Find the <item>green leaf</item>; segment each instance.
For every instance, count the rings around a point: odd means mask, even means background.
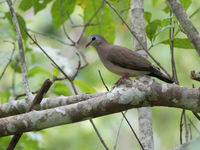
[[[191,18],[197,14],[200,10],[200,8],[196,9],[189,17]]]
[[[19,8],[24,11],[26,11],[32,7],[37,1],[40,1],[38,0],[29,0],[31,1],[27,0],[22,0],[20,4],[19,3]]]
[[[95,89],[84,82],[80,80],[76,80],[78,79],[74,80],[75,85],[77,85],[83,92],[88,93],[94,93],[97,91]]]
[[[53,76],[58,76],[60,72],[55,66],[53,69]]]
[[[21,68],[19,58],[19,56],[15,56],[17,57],[13,58],[10,64],[11,68],[16,72],[21,73]]]
[[[164,9],[162,10],[166,13],[169,13],[170,11],[169,5],[166,3],[166,5]]]
[[[186,11],[188,8],[189,8],[192,2],[192,0],[180,0],[180,2]]]
[[[114,6],[117,11],[118,9],[119,14],[126,20],[128,17],[129,12],[130,8],[130,0],[114,0],[109,2]],[[112,19],[113,17],[113,22],[114,20],[116,24],[120,24],[121,26],[122,22],[121,19],[117,16],[119,15],[113,14]]]
[[[10,89],[8,89],[4,91],[0,91],[0,100],[1,104],[8,102],[11,95],[10,91],[8,90]]]
[[[158,2],[158,0],[152,0],[152,6],[155,7]]]
[[[46,8],[47,4],[51,2],[53,0],[37,0],[34,5],[34,14],[38,14],[37,13],[45,8]],[[26,1],[27,1],[28,0],[26,0]]]
[[[145,20],[149,23],[151,21],[152,13],[150,12],[144,12],[144,16]]]
[[[174,41],[174,47],[178,48],[189,49],[193,49],[193,46],[187,38],[181,38],[183,39],[179,38],[175,38]],[[169,45],[170,43],[170,39],[166,40],[161,42],[160,43]]]
[[[44,68],[37,66],[36,66],[32,67],[32,68],[28,70],[28,72],[27,76],[30,77],[35,75],[36,74],[46,74],[47,76],[51,76],[51,72],[50,74],[49,71],[44,69]]]
[[[94,26],[90,26],[86,28],[86,35],[89,36],[92,34],[96,33],[100,34],[106,38],[109,42],[113,43],[113,42],[115,38],[115,24],[112,19],[112,15],[114,15],[111,9],[109,8],[105,5],[104,8],[104,13],[103,17],[98,25]],[[102,1],[96,0],[90,0],[87,5],[84,11],[84,19],[86,23],[93,15],[100,6]],[[91,23],[97,23],[99,20],[101,16],[101,10],[95,17],[92,21]]]
[[[161,27],[164,27],[170,25],[170,19],[168,18],[166,18],[160,21],[162,22],[160,23]]]
[[[64,83],[62,82],[64,81],[57,81],[59,82],[55,82],[52,89],[53,93],[58,94],[56,95],[60,95],[69,96],[71,93],[69,87]]]
[[[71,13],[73,12],[75,5],[76,1],[74,0],[56,0],[53,4],[51,10],[52,21],[53,25],[56,29],[60,27],[64,21],[65,21],[69,18]],[[62,7],[60,7],[61,5],[61,1],[62,3]],[[61,15],[61,11],[62,9],[62,13]]]
[[[18,17],[18,22],[21,22],[19,24],[22,37],[24,41],[25,40],[26,42],[27,38],[27,35],[24,31],[21,25],[20,24],[21,23],[25,29],[26,27],[26,23],[22,17],[18,14],[16,14]],[[5,16],[8,20],[14,33],[16,34],[16,32],[13,24],[12,19],[10,12],[6,12],[5,15]]]
[[[147,23],[146,30],[147,36],[151,42],[154,40],[156,33],[157,30],[161,23],[161,21],[159,20],[155,20],[153,21],[148,24]]]

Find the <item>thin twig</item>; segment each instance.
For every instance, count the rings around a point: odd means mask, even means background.
[[[136,34],[130,27],[122,17],[118,11],[106,0],[104,0],[114,11],[120,18],[126,26],[130,32],[142,47],[145,51],[156,64],[164,71],[167,76],[171,79],[171,76],[170,75],[161,65],[149,52],[147,49],[139,39],[136,35]]]
[[[99,12],[102,8],[102,11],[101,16],[97,23],[95,23],[96,25],[100,23],[102,19],[101,18],[103,17],[104,13],[104,0],[102,0],[102,2],[100,6],[92,16],[84,25],[81,33],[79,38],[76,43],[79,44],[80,41],[85,31],[86,27],[90,26],[91,24],[90,25],[91,22]]]
[[[0,76],[0,80],[1,80],[4,74],[7,69],[7,68],[11,62],[16,48],[15,43],[12,43],[14,46],[9,59],[8,58],[8,62],[5,66]]]
[[[75,46],[73,44],[67,43],[61,40],[56,38],[56,37],[51,36],[47,34],[36,31],[35,31],[31,29],[27,29],[27,31],[29,31],[35,34],[36,34],[47,37],[48,38],[52,39],[62,44],[70,46]]]
[[[119,137],[119,135],[122,125],[124,118],[125,117],[122,117],[120,123],[117,133],[117,134],[114,146],[114,150],[118,149],[117,148],[117,145]],[[125,111],[124,113],[125,115],[127,111]]]
[[[191,123],[188,123],[189,131],[190,136],[190,140],[192,140],[192,134]]]
[[[142,149],[143,150],[144,150],[144,146],[143,148],[142,144],[139,139],[133,128],[128,120],[125,115],[125,114],[127,111],[125,113],[121,112],[121,113],[123,117],[126,121],[133,133],[136,138]],[[101,80],[107,91],[109,91],[109,90],[106,84],[105,83],[100,71],[101,70],[98,70]],[[116,143],[118,140],[118,133],[117,136]],[[117,144],[115,144],[114,149],[115,149]],[[120,128],[118,131],[119,133]],[[121,124],[120,127],[121,129]]]
[[[28,100],[32,100],[31,99],[33,96],[30,90],[27,77],[26,63],[25,60],[24,50],[22,38],[21,32],[19,26],[19,25],[16,14],[13,8],[12,1],[10,0],[6,0],[9,7],[12,18],[12,19],[15,29],[17,37],[18,43],[20,54],[21,68],[22,72],[22,76],[24,87],[25,92],[27,96]]]
[[[69,79],[70,78],[60,67],[46,52],[38,43],[27,31],[21,23],[20,21],[20,26],[21,24],[22,28],[27,35],[32,41],[37,47],[38,45],[38,47],[51,61],[56,67],[65,77]]]
[[[75,46],[75,43],[70,37],[66,31],[65,26],[64,19],[64,15],[62,7],[63,7],[63,2],[64,1],[60,0],[60,11],[62,22],[62,26],[64,33],[68,40],[70,40],[73,46]]]
[[[16,100],[21,97],[26,96],[26,95],[27,94],[24,93],[16,95],[14,99]],[[32,92],[32,94],[36,94],[38,91],[39,90]]]
[[[180,144],[182,144],[182,132],[183,122],[182,124],[183,120],[184,109],[183,109],[181,114],[180,125]]]
[[[173,14],[171,10],[170,11],[170,22],[171,28],[169,30],[169,38],[171,42],[170,46],[171,58],[172,72],[172,77],[176,84],[180,84],[179,83],[177,76],[175,61],[174,56],[174,35],[175,25],[175,21],[173,21]]]
[[[198,120],[200,121],[200,116],[195,112],[193,112],[193,113]]]
[[[102,82],[107,91],[109,91],[109,89],[105,83],[101,73],[99,69],[98,72],[100,76]]]
[[[188,119],[190,123],[197,132],[200,136],[200,131],[194,124],[190,118],[188,118]]]
[[[183,117],[184,115],[184,119],[185,133],[185,139],[187,143],[188,141],[188,128],[186,116],[186,111],[184,109]]]
[[[81,63],[79,54],[77,54],[79,57],[79,61],[77,70],[75,74],[71,77],[65,75],[65,76],[70,82],[72,88],[76,96],[77,95],[78,95],[77,89],[76,88],[74,84],[74,80],[75,78],[78,74],[79,70],[83,68],[82,66],[81,68]],[[64,32],[66,37],[73,43],[73,46],[77,47],[77,45],[79,41],[79,40],[77,42],[75,42],[70,38],[65,29],[64,23],[64,19],[63,16],[64,18],[62,11],[62,0],[60,0],[60,10],[61,16],[63,20],[63,26],[62,24],[63,30]],[[91,123],[93,127],[101,142],[106,150],[108,150],[108,148],[100,134],[97,129],[92,119],[90,119],[90,123]],[[85,60],[86,64],[85,66],[84,64],[84,67],[88,64],[85,57],[83,54],[82,52],[81,55],[84,56],[83,59]],[[81,39],[82,35],[83,34],[81,34],[79,39]],[[60,68],[59,70],[61,71],[62,69]],[[85,29],[84,30],[85,32]]]
[[[95,131],[101,142],[106,150],[109,150],[107,146],[99,133],[92,119],[89,120],[93,127]]]
[[[121,112],[126,121],[131,129],[131,130],[135,136],[142,149],[143,150],[144,150],[144,148],[137,135],[132,127],[130,123],[123,112]]]

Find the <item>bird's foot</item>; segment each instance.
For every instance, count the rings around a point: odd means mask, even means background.
[[[124,79],[129,79],[129,73],[126,73],[120,77],[117,81],[112,89],[120,85]]]

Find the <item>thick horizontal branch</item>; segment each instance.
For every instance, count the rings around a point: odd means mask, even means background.
[[[42,110],[56,107],[66,105],[75,103],[89,99],[95,97],[99,96],[105,93],[93,93],[91,94],[84,94],[71,96],[65,97],[67,96],[60,96],[56,98],[44,98],[40,104],[34,106],[33,109],[36,110]],[[0,118],[15,115],[25,113],[28,108],[29,108],[29,103],[28,105],[25,99],[21,100],[13,100],[7,103],[3,104],[0,105]]]
[[[35,131],[60,125],[72,123],[98,117],[105,115],[120,112],[132,108],[136,108],[146,106],[164,106],[182,108],[190,110],[196,112],[200,112],[200,89],[182,87],[175,84],[162,84],[152,80],[148,81],[139,81],[137,80],[132,82],[127,79],[127,83],[119,86],[111,91],[100,96],[96,97],[83,101],[77,103],[39,111],[34,111],[24,114],[17,115],[4,118],[0,118],[0,137],[5,136],[21,133],[22,132]],[[52,99],[53,102],[56,98],[54,100]]]
[[[185,11],[183,7],[179,1],[180,0],[167,0],[168,3],[172,11],[175,15],[182,27],[184,31],[188,38],[195,48],[199,55],[200,55],[200,36],[198,31],[192,23]]]
[[[195,80],[200,81],[200,72],[195,70],[194,70],[192,71],[191,72],[191,79]]]

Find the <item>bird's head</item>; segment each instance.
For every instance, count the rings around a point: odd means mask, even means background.
[[[89,36],[87,41],[87,45],[86,43],[85,48],[86,48],[91,45],[95,47],[95,48],[101,44],[105,42],[107,42],[104,37],[99,34],[94,34],[90,36]]]

